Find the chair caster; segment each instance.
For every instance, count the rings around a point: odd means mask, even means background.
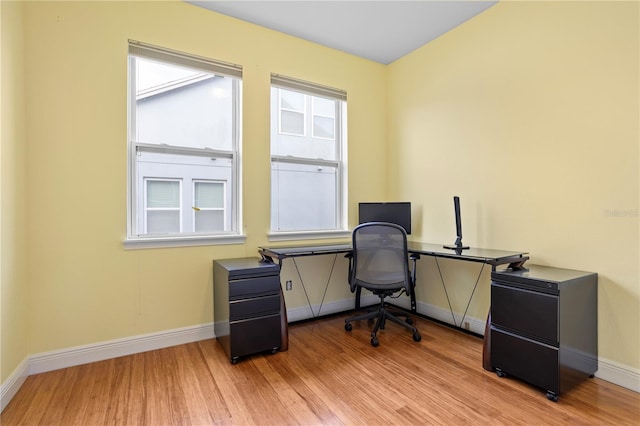
[[[379,345],[379,341],[377,337],[372,337],[371,341],[371,345],[374,347],[380,346]]]
[[[352,327],[353,328],[351,323],[345,323],[345,330],[349,332],[352,331]]]
[[[417,332],[415,332],[412,337],[415,342],[420,342],[422,338],[420,334]]]
[[[413,320],[411,318],[407,317],[405,321],[407,324],[412,325],[413,325]]]

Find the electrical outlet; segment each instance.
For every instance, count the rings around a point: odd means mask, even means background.
[[[467,321],[465,321],[464,324],[464,329],[469,330],[470,328],[470,323]]]
[[[291,291],[292,289],[292,282],[291,280],[287,280],[286,283],[286,289],[287,291]]]

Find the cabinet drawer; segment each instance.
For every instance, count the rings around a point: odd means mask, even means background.
[[[558,349],[554,347],[505,332],[491,327],[491,362],[493,367],[548,391],[559,394],[559,363]]]
[[[273,315],[248,320],[236,321],[230,323],[230,342],[232,358],[239,357],[265,351],[268,351],[281,346],[280,315]]]
[[[558,323],[558,296],[528,290],[504,285],[492,281],[491,286],[491,313],[492,323],[496,325],[529,337],[535,338],[556,346],[559,338]]]
[[[268,294],[280,291],[279,275],[270,275],[266,276],[261,276],[243,279],[235,279],[229,281],[229,298],[232,299]]]
[[[280,293],[246,299],[232,300],[229,305],[231,321],[273,314],[279,314],[280,310]]]

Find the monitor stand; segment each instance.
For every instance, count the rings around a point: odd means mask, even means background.
[[[443,245],[443,248],[459,251],[460,250],[469,249],[469,246],[464,246],[462,243],[462,237],[458,236],[454,244],[450,245]]]
[[[453,244],[455,245],[443,245],[443,248],[454,250],[463,250],[471,248],[469,246],[457,245]]]

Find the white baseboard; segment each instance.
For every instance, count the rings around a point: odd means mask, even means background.
[[[605,359],[599,358],[598,363],[598,370],[595,374],[595,376],[601,379],[636,392],[640,393],[640,370]]]
[[[462,317],[462,315],[457,313],[452,314],[450,310],[444,309],[436,306],[421,302],[417,302],[416,309],[418,313],[442,322],[462,328],[479,335],[484,335],[486,322],[486,318],[481,319],[468,316]],[[410,308],[408,300],[407,299],[407,305],[402,307]]]
[[[25,358],[14,371],[0,387],[0,411],[1,413],[16,394],[25,381],[28,376],[28,369],[29,363],[28,358]]]
[[[287,308],[287,321],[290,323],[315,318],[322,316],[348,311],[353,309],[355,305],[354,298],[350,298],[344,300],[326,303],[322,305],[315,305],[296,308]],[[371,294],[367,295],[362,295],[361,300],[362,307],[378,303],[379,300],[377,296]]]
[[[30,375],[108,359],[192,342],[214,338],[213,324],[204,324],[135,336],[92,344],[73,347],[29,356],[29,367],[28,371]]]

